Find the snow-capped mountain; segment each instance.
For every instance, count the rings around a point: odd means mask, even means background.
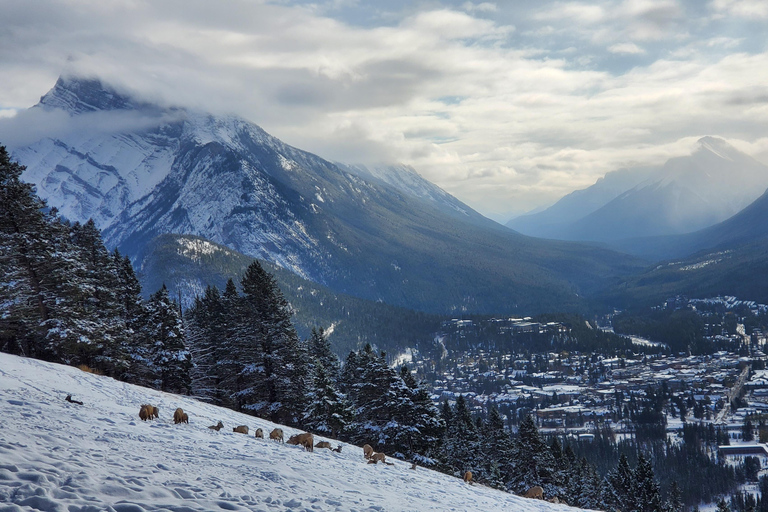
[[[704,137],[698,141],[697,149],[689,156],[670,159],[662,167],[621,170],[611,173],[587,189],[570,194],[548,209],[537,214],[515,218],[507,226],[529,235],[568,240],[610,241],[634,237],[675,234],[690,232],[710,226],[731,217],[756,199],[768,185],[768,168],[718,138]]]
[[[486,219],[479,217],[477,213],[469,208],[463,203],[423,177],[411,166],[403,165],[366,166],[361,164],[349,165],[338,163],[343,169],[369,180],[373,179],[392,186],[405,193],[429,202],[434,206],[449,215],[456,215],[468,220],[473,220],[486,223]]]
[[[140,262],[145,245],[159,234],[172,233],[197,235],[245,254],[269,261],[340,292],[411,308],[440,312],[459,310],[477,311],[524,310],[529,312],[574,306],[582,295],[615,275],[638,268],[635,261],[616,254],[573,244],[540,241],[521,236],[485,218],[406,168],[346,168],[283,143],[252,123],[235,116],[215,116],[186,109],[161,107],[135,98],[92,79],[63,78],[26,114],[59,121],[56,129],[29,144],[8,149],[27,169],[23,178],[37,185],[39,194],[74,222],[93,218],[104,231],[105,242]]]
[[[394,465],[367,464],[359,447],[332,441],[332,447],[343,446],[340,453],[318,448],[312,454],[302,448],[232,432],[233,427],[243,425],[268,432],[279,425],[181,396],[136,386],[66,366],[0,353],[0,397],[3,403],[3,433],[0,442],[0,503],[8,504],[7,510],[84,511],[220,510],[245,511],[449,511],[492,511],[551,512],[577,509],[512,495],[480,485],[469,486],[459,479],[423,468],[410,469],[410,463],[394,460]],[[141,422],[138,411],[145,402],[159,407],[159,419]],[[178,406],[188,414],[189,424],[174,424],[171,417]],[[225,425],[220,432],[206,428],[220,421]],[[286,439],[298,430],[283,426]],[[68,395],[83,405],[64,400]]]

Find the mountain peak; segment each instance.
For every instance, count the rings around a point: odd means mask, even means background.
[[[708,151],[723,159],[731,161],[743,160],[746,156],[724,140],[716,137],[706,136],[699,139],[697,143],[699,147],[699,151]]]
[[[125,94],[119,92],[114,88],[98,79],[72,76],[60,76],[53,88],[42,97],[39,104],[45,109],[62,109],[74,114],[98,111],[121,110],[130,110],[139,106],[136,100]]]

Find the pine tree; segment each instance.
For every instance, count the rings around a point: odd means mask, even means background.
[[[626,455],[621,453],[617,467],[606,476],[606,485],[604,488],[603,501],[613,508],[611,509],[624,511],[635,510],[637,506],[635,495],[634,476],[627,459]]]
[[[59,361],[56,346],[59,339],[67,334],[66,328],[55,318],[60,291],[71,267],[71,248],[66,231],[57,220],[55,210],[46,211],[47,205],[35,195],[33,186],[20,180],[24,167],[11,161],[5,147],[0,146],[0,250],[0,309],[0,348],[5,351]]]
[[[633,474],[634,492],[636,509],[640,512],[656,512],[661,510],[661,498],[658,484],[655,480],[651,462],[641,454],[638,457],[638,462]]]
[[[313,328],[308,341],[309,351],[314,361],[315,360],[324,367],[330,379],[335,382],[339,379],[340,363],[338,356],[332,351],[330,343],[323,328]]]
[[[447,425],[442,445],[446,464],[450,472],[456,476],[462,476],[467,469],[480,475],[482,466],[480,435],[473,420],[464,397],[460,394],[456,400],[456,405],[452,408],[450,421]]]
[[[273,276],[264,270],[258,261],[254,261],[246,270],[241,283],[243,293],[237,313],[237,324],[240,330],[235,333],[238,340],[235,344],[241,388],[236,395],[242,409],[281,423],[296,424],[306,411],[309,382],[309,366],[306,346],[300,342],[290,319],[291,311]]]
[[[675,479],[670,486],[668,504],[668,510],[671,512],[682,512],[684,505],[682,501],[682,493],[678,484]]]
[[[185,320],[185,329],[193,364],[190,374],[192,391],[194,395],[217,405],[228,406],[232,405],[227,392],[223,385],[225,378],[223,371],[225,366],[219,363],[226,357],[224,350],[228,329],[227,318],[222,297],[218,289],[213,286],[208,286],[202,297],[196,297],[194,305],[187,313]]]
[[[403,419],[412,429],[409,435],[409,445],[410,451],[409,458],[416,458],[424,465],[431,465],[435,463],[434,459],[437,455],[442,437],[445,430],[445,424],[442,419],[439,412],[435,406],[428,391],[424,385],[416,382],[407,367],[403,366],[401,370],[401,377],[409,392],[411,409],[404,411],[405,415]]]
[[[304,423],[306,427],[312,430],[337,439],[340,434],[347,432],[354,417],[354,412],[344,396],[338,391],[334,382],[323,364],[318,361],[316,365],[314,388],[312,397]]]
[[[190,378],[191,356],[186,346],[183,327],[179,307],[175,301],[170,298],[167,288],[163,285],[156,293],[151,296],[148,305],[148,323],[146,335],[150,345],[150,355],[152,367],[156,376],[156,387],[164,391],[180,393],[188,393],[190,389]]]
[[[483,473],[489,486],[505,490],[505,483],[510,477],[512,470],[513,446],[511,438],[504,426],[504,421],[495,405],[490,405],[487,422],[485,422],[481,440],[481,447],[483,463]]]
[[[528,415],[520,424],[514,450],[513,460],[515,469],[508,485],[511,491],[521,495],[534,485],[540,485],[551,495],[551,490],[547,491],[554,483],[555,469],[555,461],[547,445],[540,436],[532,417]]]

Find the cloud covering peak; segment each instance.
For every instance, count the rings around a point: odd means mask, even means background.
[[[768,52],[762,36],[766,15],[760,1],[716,0],[707,3],[677,0],[555,1],[530,4],[453,1],[432,2],[314,1],[211,2],[179,0],[115,2],[81,1],[74,5],[44,0],[33,3],[0,3],[0,18],[10,30],[0,31],[0,68],[5,80],[0,92],[0,137],[13,113],[34,105],[62,72],[95,76],[155,102],[237,114],[254,121],[285,141],[331,159],[350,162],[399,162],[411,165],[426,177],[486,214],[500,216],[550,203],[571,190],[586,187],[607,171],[624,166],[660,162],[685,152],[704,134],[716,134],[763,161],[768,155],[768,140],[764,133],[768,76]]]

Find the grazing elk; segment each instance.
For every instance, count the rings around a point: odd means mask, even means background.
[[[319,441],[315,444],[315,448],[325,448],[332,449],[331,443],[326,441]]]
[[[233,428],[233,432],[245,434],[249,434],[249,430],[247,426],[242,425]]]
[[[373,449],[370,445],[366,444],[363,447],[364,453],[364,457],[366,460],[370,459],[371,455],[374,453]]]
[[[261,428],[257,428],[255,432],[255,438],[259,438],[262,439],[264,438],[263,429]]]
[[[305,433],[301,434],[297,434],[290,437],[286,444],[293,445],[302,445],[306,451],[313,452],[314,448],[314,441],[313,434],[309,433]]]
[[[186,413],[180,408],[177,408],[174,413],[173,418],[174,420],[174,424],[184,423],[188,423],[188,417]],[[186,417],[186,422],[185,420]]]
[[[463,481],[469,484],[472,484],[473,482],[473,475],[471,471],[466,471],[463,477]]]

